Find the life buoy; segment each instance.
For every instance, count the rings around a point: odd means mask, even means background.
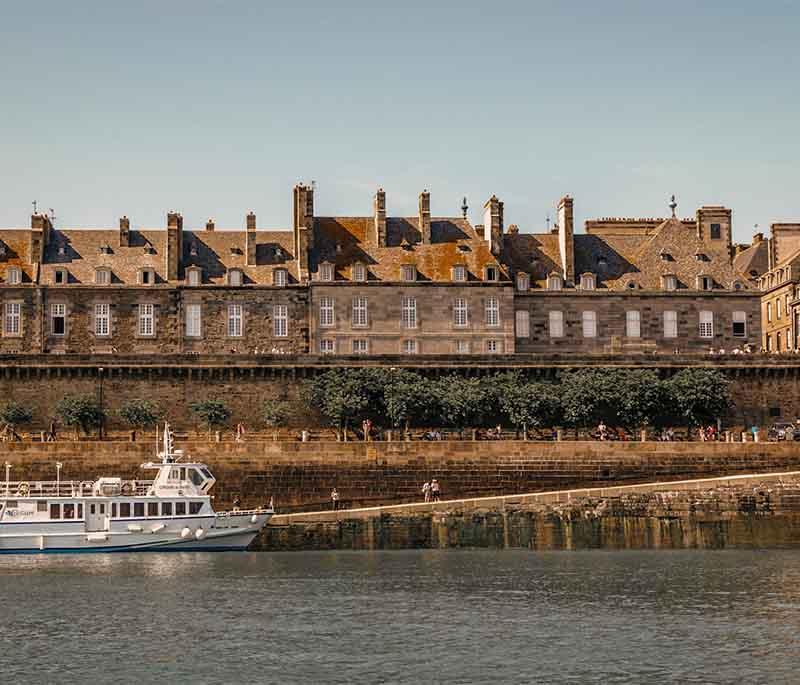
[[[121,493],[126,496],[128,496],[131,494],[132,490],[131,484],[128,482],[124,482],[122,485],[121,489]]]
[[[24,497],[28,495],[30,491],[30,485],[26,482],[20,482],[17,489],[17,494]]]

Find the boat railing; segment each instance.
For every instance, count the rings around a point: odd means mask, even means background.
[[[0,481],[0,499],[10,499],[20,497],[89,497],[94,496],[94,481],[62,481]],[[130,480],[123,481],[121,491],[114,496],[145,496],[153,484],[154,480]]]
[[[216,518],[223,518],[235,516],[250,515],[259,515],[272,512],[272,510],[267,508],[258,508],[254,509],[238,509],[216,512]]]

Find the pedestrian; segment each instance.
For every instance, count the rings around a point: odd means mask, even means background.
[[[431,483],[427,481],[422,485],[422,493],[424,497],[424,502],[429,502],[431,493]]]
[[[437,479],[432,479],[430,486],[430,491],[433,501],[436,502],[440,501],[440,486]]]
[[[46,442],[56,442],[56,424],[55,420],[51,420],[47,437]]]
[[[340,497],[337,489],[335,487],[332,489],[331,496],[332,506],[333,510],[339,510],[339,503]]]
[[[245,428],[244,424],[240,422],[236,426],[236,436],[235,438],[236,442],[243,442],[244,440]]]
[[[233,498],[233,508],[234,512],[239,510],[241,506],[241,502],[239,497],[238,495]]]

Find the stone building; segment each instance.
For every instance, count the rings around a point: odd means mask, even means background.
[[[196,354],[470,355],[530,353],[697,352],[762,343],[761,288],[773,257],[764,260],[765,247],[733,245],[731,209],[704,205],[688,220],[672,216],[659,219],[612,218],[586,221],[584,233],[574,231],[573,198],[565,197],[559,202],[557,225],[540,233],[525,232],[504,222],[504,204],[494,195],[483,205],[483,224],[471,224],[465,200],[459,216],[432,216],[430,193],[421,192],[416,216],[388,217],[386,193],[378,189],[369,215],[349,217],[316,216],[313,188],[299,184],[294,188],[292,230],[259,230],[254,213],[246,215],[243,230],[218,230],[212,220],[201,230],[184,230],[182,215],[171,211],[162,229],[134,229],[126,216],[115,230],[55,229],[46,215],[33,215],[30,228],[0,230],[1,353]],[[777,227],[781,240],[769,239],[780,259],[789,258],[795,233]]]

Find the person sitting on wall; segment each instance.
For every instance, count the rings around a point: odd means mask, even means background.
[[[332,489],[331,496],[332,506],[333,510],[339,510],[339,505],[340,497],[337,489],[335,487]]]

